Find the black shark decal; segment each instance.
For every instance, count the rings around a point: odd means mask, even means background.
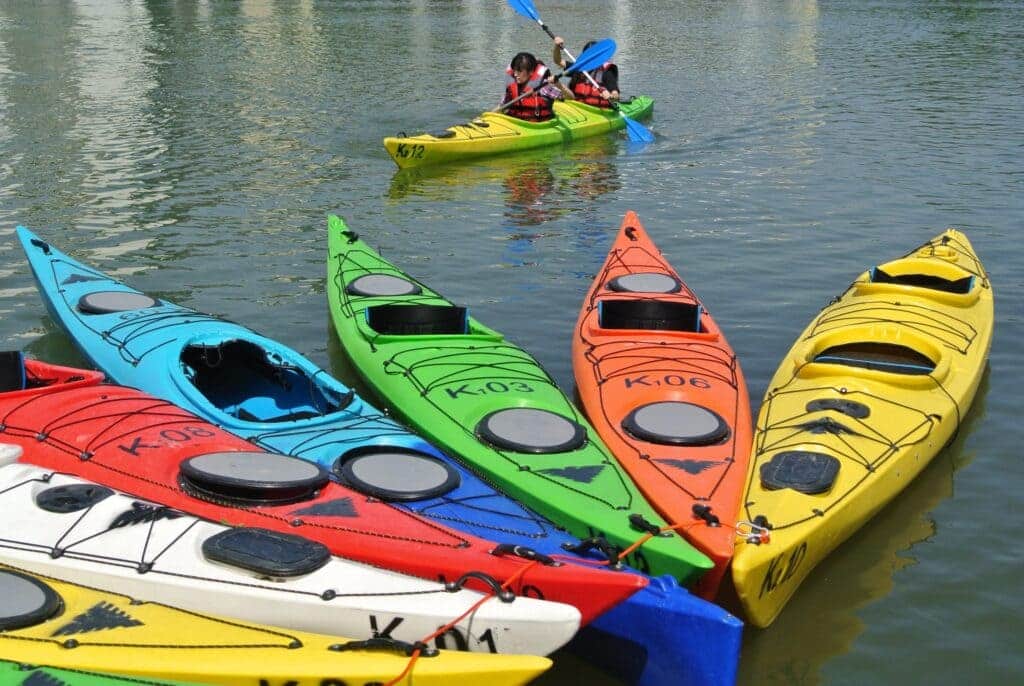
[[[130,526],[136,524],[153,522],[162,519],[175,519],[181,517],[181,513],[167,507],[134,501],[132,505],[132,509],[121,512],[107,528],[112,529]]]
[[[346,497],[326,502],[315,504],[309,507],[294,511],[290,514],[297,515],[312,515],[342,517],[357,517],[358,515],[351,498]]]
[[[100,277],[81,274],[74,274],[61,281],[62,285],[66,285],[85,282],[107,280]]]
[[[64,681],[44,672],[39,671],[35,671],[30,674],[21,682],[20,686],[68,686],[67,682]]]
[[[568,479],[581,483],[590,483],[603,469],[604,465],[592,465],[592,466],[556,468],[551,469],[541,470],[541,473]]]
[[[847,434],[855,435],[856,432],[844,425],[830,418],[827,417],[804,423],[797,427],[803,430],[815,434],[829,433],[834,435]]]
[[[695,475],[699,474],[708,469],[717,465],[722,464],[722,461],[701,460],[687,459],[658,459],[656,461],[685,471],[690,474]]]
[[[65,636],[107,629],[142,626],[142,622],[134,618],[110,603],[103,601],[95,605],[85,612],[74,617],[72,621],[53,632],[52,636]]]

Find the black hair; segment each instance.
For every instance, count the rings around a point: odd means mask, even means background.
[[[532,73],[536,68],[538,63],[536,57],[532,54],[528,52],[520,52],[514,56],[510,64],[510,68],[514,70],[518,69],[527,71]]]

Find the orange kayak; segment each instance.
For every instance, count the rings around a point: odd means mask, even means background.
[[[652,242],[633,211],[627,212],[619,233],[582,306],[573,341],[573,366],[580,402],[596,430],[657,511],[716,563],[714,569],[703,576],[696,590],[704,598],[714,598],[732,556],[737,522],[752,438],[751,414],[747,387],[736,356],[714,320]]]

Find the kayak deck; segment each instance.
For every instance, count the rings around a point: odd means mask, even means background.
[[[687,539],[715,562],[715,569],[702,577],[698,590],[704,598],[714,598],[733,554],[736,524],[752,437],[751,414],[746,383],[736,355],[707,309],[667,262],[634,213],[628,211],[615,240],[582,305],[573,340],[572,361],[580,403],[603,440],[661,515],[682,528]]]
[[[359,373],[397,415],[406,419],[431,441],[458,456],[490,482],[580,538],[620,551],[630,549],[626,563],[651,574],[670,574],[689,585],[713,566],[710,560],[673,533],[650,537],[650,531],[665,525],[584,418],[534,357],[395,267],[346,228],[338,216],[329,217],[329,285],[330,311],[340,338]]]
[[[732,565],[733,581],[749,622],[761,627],[771,624],[804,579],[822,559],[899,493],[954,436],[977,392],[992,339],[994,311],[991,284],[965,235],[950,229],[908,255],[865,272],[842,295],[820,313],[801,334],[772,378],[758,417],[743,502],[746,519],[770,528],[768,540],[738,542]]]

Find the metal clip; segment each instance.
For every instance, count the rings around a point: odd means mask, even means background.
[[[766,527],[760,526],[749,521],[737,521],[735,525],[735,529],[738,536],[744,538],[747,543],[758,545],[762,544],[766,544],[770,542],[770,530]]]

